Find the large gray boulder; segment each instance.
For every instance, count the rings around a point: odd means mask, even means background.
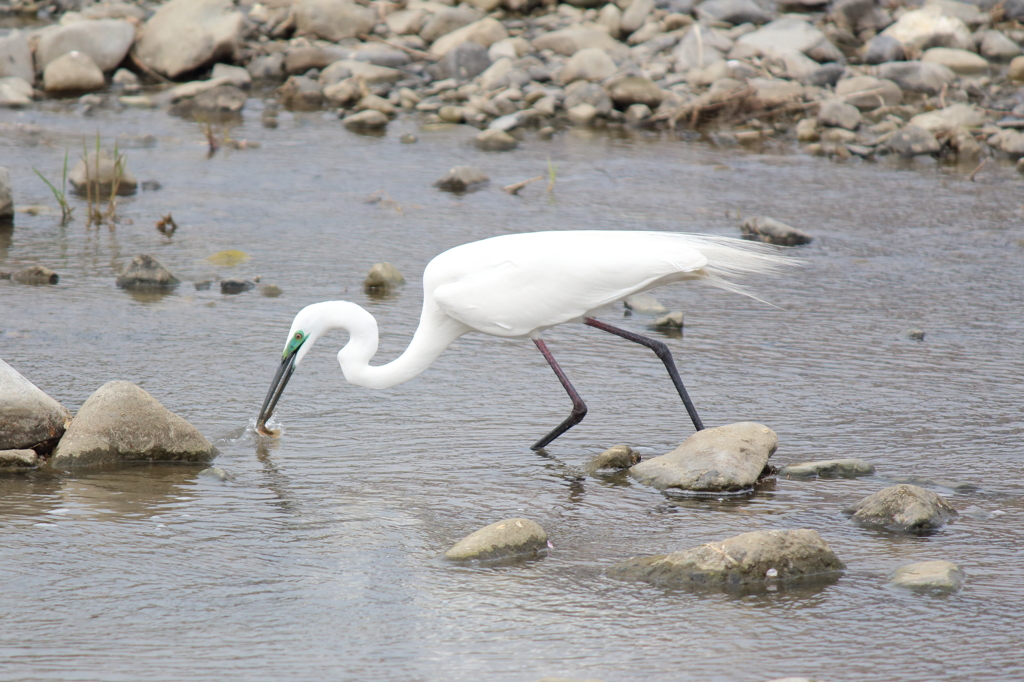
[[[76,51],[87,54],[102,71],[109,72],[116,68],[124,59],[135,38],[135,26],[128,21],[117,19],[103,19],[94,21],[79,21],[64,25],[55,25],[42,30],[35,52],[36,68],[41,71],[53,60],[69,52]]]
[[[68,410],[29,381],[4,361],[0,359],[0,450],[13,450],[39,447],[46,449],[59,439],[71,421],[71,415]]]
[[[738,492],[750,490],[765,469],[771,456],[776,450],[778,439],[774,431],[759,423],[741,422],[720,427],[702,430],[692,435],[673,451],[665,455],[647,460],[630,468],[629,474],[641,483],[666,491],[708,493]]]
[[[209,462],[217,451],[202,434],[182,418],[170,412],[146,391],[128,381],[113,381],[104,385],[87,399],[55,450],[50,465],[58,469],[68,469],[136,462],[172,461],[177,462]]]
[[[35,76],[31,51],[25,32],[14,30],[7,35],[0,37],[0,77],[15,76],[32,84]]]
[[[816,531],[808,529],[768,530],[745,533],[719,542],[709,543],[683,551],[662,555],[634,557],[616,565],[610,571],[610,575],[619,579],[642,581],[670,587],[724,587],[763,584],[773,580],[790,581],[812,578],[834,578],[845,566]]]
[[[447,558],[454,560],[493,560],[525,555],[533,555],[547,548],[547,536],[542,527],[535,522],[524,518],[511,518],[491,524],[469,535],[458,542],[443,555]]]
[[[376,15],[375,11],[346,0],[299,0],[293,7],[298,33],[313,35],[334,42],[370,33],[376,22]]]
[[[220,60],[232,61],[242,36],[246,18],[235,8],[233,0],[171,0],[161,6],[139,31],[134,52],[139,60],[148,67],[170,78],[175,78]]]
[[[891,530],[916,532],[933,530],[940,528],[949,520],[956,518],[959,514],[946,500],[937,494],[915,485],[899,484],[877,492],[844,509],[843,513],[851,517],[857,523],[867,526],[881,527]]]
[[[922,592],[945,593],[954,592],[960,589],[964,581],[964,572],[954,563],[943,560],[917,562],[901,567],[891,577],[890,584],[896,587]]]
[[[87,54],[77,52],[69,52],[58,57],[49,63],[43,71],[43,87],[48,92],[89,92],[102,89],[105,85],[105,79],[102,71]]]

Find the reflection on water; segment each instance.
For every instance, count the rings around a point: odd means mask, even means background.
[[[1024,677],[1018,630],[1024,599],[1024,497],[1018,475],[1024,347],[1024,251],[1016,176],[997,166],[970,181],[937,166],[830,162],[769,151],[764,156],[681,143],[656,134],[570,131],[546,143],[528,132],[516,153],[487,154],[472,147],[475,130],[456,125],[425,129],[400,118],[380,137],[349,134],[333,116],[280,111],[277,129],[264,129],[249,109],[226,134],[263,143],[257,151],[222,147],[211,159],[202,126],[160,112],[100,111],[88,120],[60,112],[0,111],[0,147],[20,205],[52,203],[48,189],[25,168],[58,177],[65,148],[80,149],[82,137],[144,140],[128,151],[133,173],[161,184],[119,204],[116,227],[59,226],[56,214],[19,214],[16,230],[0,230],[0,271],[40,262],[61,274],[58,287],[0,286],[0,356],[73,411],[107,380],[126,379],[139,384],[214,440],[230,482],[199,475],[196,467],[148,467],[59,475],[46,471],[0,476],[0,563],[5,569],[0,647],[4,679],[206,679],[533,680],[546,675],[612,680],[764,680],[789,674],[850,681],[1016,679]],[[278,408],[281,439],[254,438],[251,430],[294,312],[312,301],[347,298],[372,310],[381,329],[379,363],[395,358],[408,344],[420,312],[419,273],[432,255],[466,241],[509,232],[557,228],[636,228],[737,234],[737,216],[769,215],[814,234],[803,267],[774,280],[747,284],[775,307],[691,284],[656,292],[664,306],[686,312],[686,336],[648,329],[654,318],[610,308],[603,319],[668,341],[700,414],[710,425],[756,419],[781,437],[774,464],[857,456],[876,464],[875,477],[765,482],[749,495],[703,498],[668,497],[619,475],[587,476],[585,463],[607,447],[626,442],[648,458],[672,450],[693,431],[660,362],[648,351],[579,325],[550,329],[545,338],[590,408],[587,419],[540,454],[527,448],[570,411],[566,395],[533,344],[472,335],[459,340],[417,380],[382,392],[345,384],[334,356],[345,335],[324,337],[299,368]],[[750,594],[680,591],[613,581],[604,571],[627,557],[678,551],[754,529],[817,529],[848,567],[832,585],[776,585]],[[922,537],[860,529],[841,513],[842,508],[898,480],[915,480],[947,497],[962,516],[937,533]],[[513,516],[531,517],[545,527],[554,548],[542,559],[498,567],[459,567],[437,559],[453,542],[484,525]],[[938,600],[890,590],[887,577],[902,564],[932,559],[954,560],[968,575],[962,592]],[[231,248],[251,255],[244,272],[225,265],[221,276],[260,276],[284,291],[278,298],[195,289],[190,282],[211,277],[207,256]],[[183,281],[177,290],[139,297],[113,283],[127,257],[150,253]],[[430,187],[449,167],[480,165],[493,181],[477,192],[454,197]],[[361,284],[372,263],[393,263],[410,282],[385,298],[364,294]],[[557,168],[556,184],[533,183],[511,197],[499,188],[547,172],[549,158]],[[170,240],[152,228],[169,211],[180,226]],[[926,331],[923,342],[906,338],[909,327]]]

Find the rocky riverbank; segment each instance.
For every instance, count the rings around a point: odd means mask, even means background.
[[[721,143],[798,144],[808,153],[839,158],[928,155],[955,159],[972,167],[987,157],[1018,159],[1024,154],[1024,112],[1019,83],[1023,80],[1024,2],[929,0],[921,7],[867,0],[786,0],[774,8],[747,0],[618,0],[577,0],[559,5],[531,0],[474,0],[455,6],[452,1],[244,0],[173,0],[159,5],[104,2],[62,12],[60,6],[18,2],[8,11],[44,17],[52,25],[8,31],[0,37],[0,107],[31,107],[48,98],[83,95],[88,107],[166,107],[179,114],[208,120],[212,113],[238,114],[253,95],[271,99],[262,110],[263,125],[275,127],[277,108],[335,111],[348,129],[379,134],[396,116],[417,115],[423,120],[480,127],[479,147],[507,151],[535,130],[542,138],[568,126],[634,127],[670,130],[683,139],[706,134]]]

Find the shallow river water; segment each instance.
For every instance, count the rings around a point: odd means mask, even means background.
[[[196,475],[202,467],[142,467],[80,474],[37,473],[0,477],[0,680],[535,680],[545,675],[617,680],[757,681],[794,674],[835,681],[1024,679],[1024,486],[1021,481],[1024,379],[1024,196],[1018,175],[1001,168],[982,171],[975,182],[933,165],[838,163],[775,151],[759,154],[654,136],[569,132],[547,142],[530,135],[515,153],[485,154],[470,146],[474,131],[458,128],[419,129],[412,119],[398,120],[382,138],[351,134],[329,116],[281,114],[278,129],[263,129],[254,105],[230,136],[262,143],[258,150],[222,150],[210,159],[198,125],[157,112],[0,111],[0,164],[12,169],[17,204],[55,204],[31,167],[57,179],[66,148],[75,161],[84,137],[120,138],[136,177],[163,185],[121,201],[119,226],[86,228],[82,202],[65,228],[54,213],[17,215],[14,231],[0,232],[0,271],[40,262],[61,273],[57,287],[0,284],[0,357],[73,411],[107,380],[132,380],[214,440],[231,482]],[[517,231],[588,228],[676,230],[738,235],[737,216],[770,215],[814,234],[802,268],[750,284],[773,306],[691,283],[656,291],[663,304],[686,312],[686,338],[669,340],[705,424],[762,421],[780,434],[774,464],[857,455],[875,463],[877,475],[856,480],[778,481],[745,498],[680,500],[623,480],[585,477],[581,465],[611,444],[630,443],[648,457],[665,453],[693,431],[659,361],[645,349],[578,324],[553,329],[545,337],[591,409],[586,420],[539,455],[528,447],[569,413],[569,400],[531,342],[464,336],[415,381],[379,393],[345,384],[334,356],[345,337],[324,338],[301,365],[279,406],[280,441],[255,440],[250,426],[276,369],[291,318],[305,303],[342,297],[365,305],[381,323],[381,361],[400,354],[418,321],[421,269],[435,253],[470,240]],[[674,591],[612,580],[605,569],[630,556],[680,550],[754,529],[817,529],[848,567],[834,585],[743,594]],[[902,477],[916,477],[958,507],[962,517],[932,536],[911,537],[857,528],[840,509]],[[544,558],[502,566],[457,566],[438,559],[452,543],[479,527],[512,515],[533,518],[547,530],[553,547]],[[968,575],[963,591],[945,598],[904,593],[885,586],[891,572],[907,562],[954,560]],[[114,287],[116,273],[137,253],[152,253],[184,281],[174,294],[140,298]],[[284,289],[279,299],[194,290],[194,279],[259,275]],[[488,188],[461,197],[439,192],[430,184],[455,163],[477,163],[493,178]],[[371,263],[393,262],[410,280],[395,296],[371,300],[360,286]],[[543,180],[510,197],[500,186],[548,172],[548,158],[558,171],[552,193]],[[205,258],[223,249],[242,249],[252,260],[236,267],[213,266]],[[602,318],[643,333],[651,319],[614,308]],[[152,225],[169,211],[181,228],[168,240]],[[419,144],[400,144],[403,132],[417,132]]]

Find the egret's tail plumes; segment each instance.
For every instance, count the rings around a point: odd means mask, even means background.
[[[708,264],[703,268],[704,274],[702,281],[712,286],[749,297],[768,304],[736,281],[750,274],[777,274],[786,268],[801,265],[803,261],[783,254],[783,248],[764,243],[733,238],[707,235],[687,235],[693,240],[694,244],[708,259]]]

